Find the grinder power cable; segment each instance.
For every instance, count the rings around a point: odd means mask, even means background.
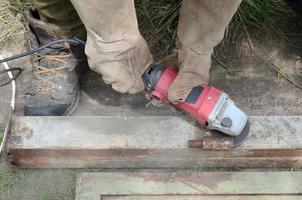
[[[11,121],[12,115],[15,109],[15,105],[16,89],[16,84],[15,80],[21,72],[23,70],[20,68],[10,68],[7,62],[3,62],[4,68],[6,70],[2,70],[1,69],[0,74],[5,73],[7,73],[9,79],[4,81],[0,81],[0,87],[8,84],[11,83],[12,89],[12,94],[10,107],[9,112],[7,118],[5,129],[3,134],[2,141],[0,141],[0,157],[5,149],[6,142],[9,132],[11,124]],[[16,75],[12,73],[14,71],[18,71],[17,75]],[[0,59],[3,59],[2,55],[0,55]]]
[[[215,133],[214,136],[218,132],[230,137],[232,137],[234,146],[242,143],[249,134],[249,123],[248,116],[241,110],[234,103],[227,94],[216,88],[204,84],[194,88],[190,93],[185,101],[177,104],[175,106],[187,112],[203,126]],[[152,64],[143,75],[144,83],[147,91],[151,93],[152,97],[166,103],[170,103],[168,100],[168,92],[169,88],[175,79],[178,73],[178,70],[172,66],[166,66],[162,64]]]

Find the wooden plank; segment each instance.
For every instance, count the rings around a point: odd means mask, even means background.
[[[212,199],[219,199],[219,197],[240,195],[245,196],[261,196],[265,199],[270,196],[275,199],[283,199],[288,196],[298,199],[298,195],[302,194],[302,172],[178,172],[176,173],[150,172],[148,173],[84,173],[79,175],[77,181],[76,196],[76,200],[80,200],[115,199],[123,199],[130,200],[135,199],[135,196],[144,196],[150,199],[165,195],[173,199],[172,196],[182,199],[186,196],[201,196],[211,195]],[[208,198],[197,198],[199,199],[206,199]],[[235,199],[233,198],[224,198],[227,199]],[[238,200],[240,196],[236,196]],[[185,198],[187,200],[192,198]],[[300,200],[302,196],[299,196]]]
[[[258,196],[252,195],[192,195],[173,195],[169,196],[165,195],[159,195],[161,196],[155,195],[157,196],[102,196],[101,200],[256,200],[300,200],[302,199],[301,195],[256,195]]]
[[[77,168],[90,167],[113,168],[179,168],[202,167],[260,167],[302,167],[302,117],[296,116],[270,117],[251,117],[251,133],[244,144],[232,150],[224,151],[204,151],[200,149],[193,149],[188,147],[188,140],[200,139],[205,133],[187,119],[169,116],[111,117],[98,116],[100,117],[14,117],[8,145],[8,151],[12,162],[21,167],[44,168]]]

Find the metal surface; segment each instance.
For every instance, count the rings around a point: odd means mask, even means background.
[[[263,195],[268,195],[272,198],[267,199],[278,199],[279,194],[281,199],[287,199],[285,196],[290,197],[289,199],[302,199],[302,196],[296,196],[302,194],[302,172],[183,172],[171,173],[151,172],[149,173],[86,173],[78,175],[76,193],[76,200],[97,200],[124,199],[129,200],[159,199],[166,200],[175,199],[179,200],[214,199],[224,199],[218,197],[229,196],[225,199],[240,199],[237,195],[254,197],[258,195],[264,199]],[[166,194],[166,198],[162,197]],[[209,199],[207,195],[211,195]],[[296,195],[291,198],[291,195]]]
[[[236,105],[229,97],[226,93],[222,93],[222,94],[217,102],[215,107],[211,113],[207,122],[208,122],[208,128],[212,130],[222,131],[221,132],[227,135],[234,136],[240,136],[240,134],[242,139],[241,144],[245,138],[246,138],[248,134],[247,130],[245,130],[244,129],[245,128],[248,121],[248,116],[238,107]],[[230,126],[224,126],[222,121],[226,119],[229,119],[231,123],[230,122]],[[243,129],[244,130],[246,132],[242,133]],[[244,139],[242,136],[245,136]]]
[[[275,117],[251,117],[251,133],[243,144],[231,150],[219,151],[208,151],[189,148],[188,140],[201,140],[205,133],[185,119],[178,117],[155,116],[133,117],[118,117],[18,117],[13,119],[12,130],[9,138],[8,147],[9,155],[13,163],[21,167],[42,168],[81,168],[90,167],[113,168],[180,168],[203,167],[240,167],[251,168],[256,167],[260,168],[277,167],[302,167],[302,117],[295,116]]]
[[[189,140],[189,147],[192,148],[200,148],[204,150],[229,150],[235,147],[234,144],[233,138],[232,137],[214,136],[206,136],[199,140]]]

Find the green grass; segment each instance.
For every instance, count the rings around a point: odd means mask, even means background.
[[[174,42],[177,36],[177,29],[179,12],[181,5],[181,0],[165,0],[161,1],[147,0],[135,0],[136,5],[136,9],[139,23],[142,34],[146,39],[155,56],[163,55],[167,55],[175,46]]]
[[[182,0],[135,0],[139,22],[141,32],[147,40],[155,57],[161,57],[170,53],[175,47],[175,42],[177,35],[177,28],[179,12]],[[237,38],[238,35],[243,34],[250,39],[251,32],[260,30],[266,34],[276,35],[282,39],[286,39],[286,36],[283,31],[279,26],[277,22],[282,18],[284,19],[294,15],[293,11],[288,7],[284,1],[280,0],[244,0],[226,32],[226,38],[229,39]],[[28,0],[0,0],[0,25],[5,27],[0,30],[0,42],[5,42],[11,39],[16,35],[22,33],[23,25],[19,22],[23,15],[17,14],[23,12],[25,8],[30,5]]]
[[[19,173],[14,173],[11,171],[0,171],[0,194],[4,195],[8,193],[11,186],[18,184],[22,178],[22,175]]]
[[[0,127],[0,145],[2,141],[4,136],[4,133]]]
[[[268,36],[276,36],[281,39],[286,40],[287,38],[284,32],[280,26],[280,20],[286,20],[296,15],[288,5],[282,0],[244,0],[233,19],[230,25],[228,30],[232,33],[238,30],[243,31],[248,38],[251,32],[255,32],[260,31]]]
[[[77,170],[43,169],[28,170],[24,169],[17,169],[19,170],[11,171],[7,170],[3,171],[0,170],[0,199],[11,200],[71,200],[75,199],[76,176],[78,172]]]
[[[265,29],[266,31],[273,32],[279,34],[280,30],[276,24],[276,20],[285,15],[289,16],[294,15],[293,11],[291,10],[283,0],[245,0],[241,5],[237,13],[234,18],[233,22],[238,26],[245,25],[243,26],[248,26],[260,29]]]
[[[177,27],[179,12],[181,5],[181,0],[165,0],[161,1],[147,0],[136,0],[137,13],[140,27],[142,33],[146,38],[155,55],[158,56],[169,54],[175,46],[175,40],[177,36]],[[244,0],[226,32],[226,40],[236,38],[242,34],[250,39],[250,33],[260,31],[266,35],[270,35],[277,36],[281,39],[286,39],[286,36],[277,22],[281,19],[284,20],[295,15],[293,11],[289,8],[285,2],[281,0]]]

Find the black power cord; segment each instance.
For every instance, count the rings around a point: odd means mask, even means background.
[[[78,38],[74,38],[72,39],[62,39],[56,40],[47,44],[44,45],[36,49],[29,51],[25,52],[0,60],[0,63],[7,62],[27,56],[33,54],[42,50],[58,43],[62,43],[66,42],[70,44],[81,45],[85,45],[85,42],[82,40]]]
[[[4,86],[8,84],[17,79],[17,78],[21,73],[23,69],[18,67],[14,68],[13,68],[2,70],[0,70],[0,75],[6,73],[10,72],[17,71],[17,73],[13,73],[12,72],[13,76],[12,78],[0,81],[0,87]]]
[[[44,49],[59,43],[67,43],[77,45],[85,45],[85,41],[82,40],[82,39],[75,37],[76,38],[68,39],[59,39],[44,45],[36,49],[25,52],[0,60],[0,64],[6,62],[7,62],[21,58],[26,56],[31,55],[40,51]],[[13,75],[13,78],[7,80],[1,81],[0,82],[0,87],[1,87],[10,83],[14,80],[18,79],[17,78],[21,73],[23,69],[18,67],[16,68],[14,68],[3,70],[0,71],[0,74],[3,74],[11,71],[16,71],[18,72]]]

